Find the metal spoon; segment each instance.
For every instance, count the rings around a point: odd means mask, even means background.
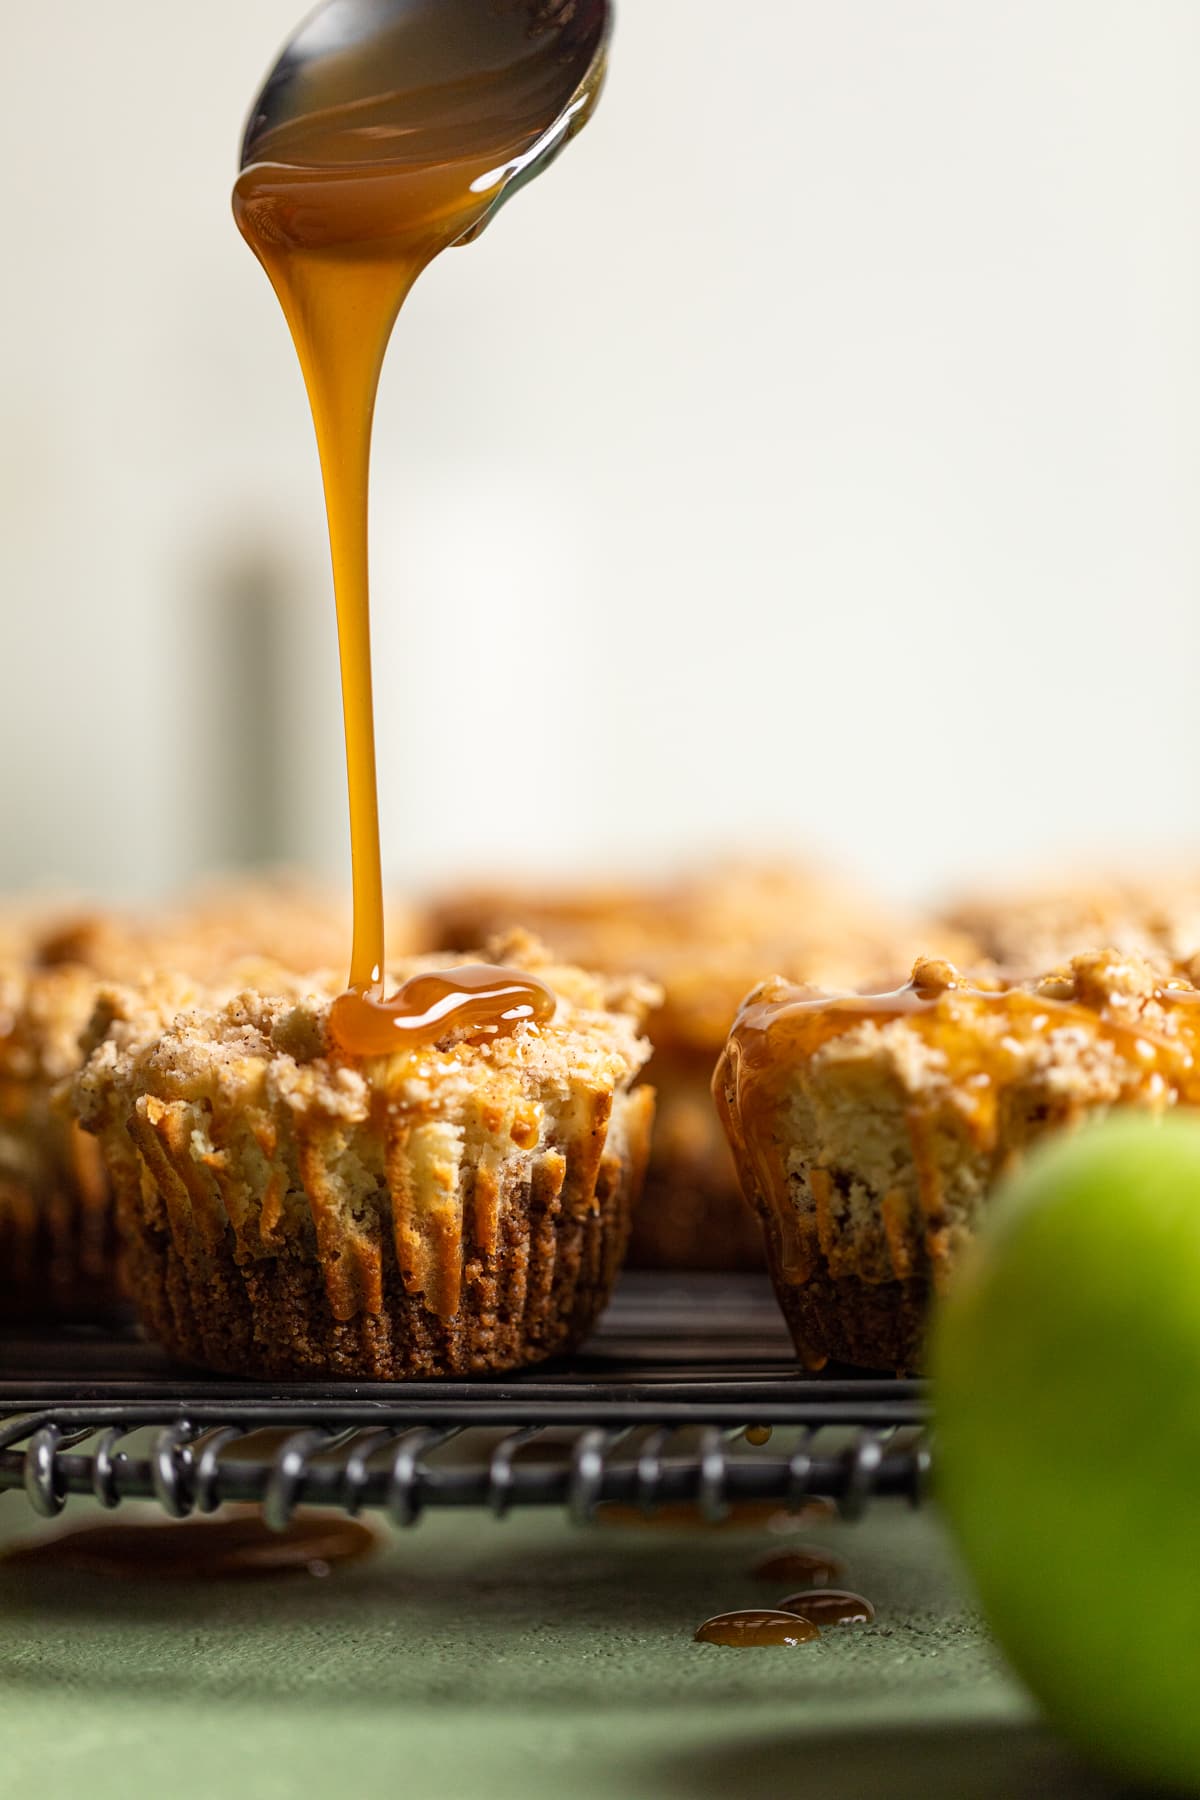
[[[487,211],[458,242],[472,241],[516,189],[542,172],[591,116],[603,85],[612,26],[612,0],[323,0],[289,39],[252,107],[243,138],[240,165],[304,162],[304,135],[315,119],[322,124],[323,161],[333,141],[338,162],[438,162],[460,149],[464,132],[512,148],[486,179],[493,197]]]

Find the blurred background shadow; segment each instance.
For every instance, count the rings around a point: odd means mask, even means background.
[[[1198,747],[1192,691],[1200,565],[1200,217],[1194,202],[1200,12],[1189,0],[1022,0],[987,10],[936,0],[831,7],[812,0],[623,0],[607,100],[571,154],[470,251],[447,255],[422,279],[398,330],[379,405],[373,520],[385,858],[396,880],[429,882],[470,866],[613,867],[727,846],[819,845],[901,892],[1104,845],[1179,847]],[[275,299],[228,216],[242,114],[301,0],[213,0],[197,13],[142,0],[65,0],[6,20],[2,145],[8,279],[0,286],[0,561],[6,612],[1,877],[138,893],[212,865],[288,857],[342,872],[345,824],[330,582],[316,460],[300,375]]]

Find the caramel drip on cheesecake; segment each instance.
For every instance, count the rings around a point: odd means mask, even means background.
[[[945,1107],[947,1092],[978,1148],[995,1149],[999,1103],[1005,1087],[1019,1072],[1028,1044],[1069,1033],[1110,1044],[1120,1060],[1120,1101],[1163,1110],[1179,1101],[1200,1104],[1200,991],[1177,981],[1165,981],[1150,992],[1129,997],[1114,989],[1097,1005],[1021,987],[971,981],[946,963],[920,962],[905,987],[879,994],[822,994],[778,980],[751,994],[736,1020],[714,1076],[714,1097],[744,1177],[749,1202],[768,1208],[779,1229],[784,1275],[791,1281],[804,1282],[813,1267],[813,1243],[798,1216],[789,1191],[786,1134],[780,1130],[779,1110],[794,1076],[836,1040],[863,1027],[901,1026],[938,1054],[941,1077],[934,1104]],[[940,1175],[930,1149],[931,1102],[915,1094],[906,1119],[927,1231],[935,1235],[940,1208]],[[819,1214],[830,1183],[827,1170],[810,1171]]]
[[[535,144],[545,124],[545,59],[532,42],[525,58],[526,86],[514,94],[487,62],[488,36],[454,54],[479,59],[479,67],[464,69],[449,125],[443,118],[447,92],[431,74],[425,87],[414,69],[363,71],[363,87],[380,84],[379,98],[315,104],[309,116],[290,120],[256,142],[256,161],[241,173],[232,195],[236,222],[275,287],[299,355],[315,427],[325,492],[336,604],[348,775],[354,918],[349,990],[336,1009],[334,1036],[348,1054],[371,1056],[438,1038],[461,1022],[510,1033],[522,1020],[548,1018],[554,1009],[546,988],[515,971],[493,970],[490,984],[450,969],[443,993],[406,988],[387,997],[368,592],[368,497],[371,430],[379,377],[393,324],[416,279],[436,256],[479,226],[513,166]],[[414,85],[393,91],[390,75]]]

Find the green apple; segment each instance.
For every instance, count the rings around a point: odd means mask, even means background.
[[[939,1494],[999,1643],[1046,1711],[1088,1753],[1135,1777],[1200,1794],[1200,1119],[1177,1114],[1161,1121],[1126,1114],[1049,1145],[996,1196],[989,1224],[934,1321],[932,1357]]]

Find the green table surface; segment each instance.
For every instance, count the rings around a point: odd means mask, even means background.
[[[862,1523],[818,1522],[803,1541],[834,1546],[849,1566],[848,1583],[875,1600],[875,1625],[843,1628],[796,1650],[731,1650],[692,1643],[694,1626],[713,1612],[780,1599],[749,1574],[764,1550],[792,1541],[757,1531],[573,1527],[553,1513],[431,1515],[413,1530],[387,1534],[377,1556],[319,1579],[303,1574],[240,1582],[101,1580],[46,1566],[0,1568],[0,1794],[6,1797],[281,1796],[395,1791],[406,1796],[525,1797],[820,1795],[824,1797],[1103,1796],[1117,1791],[1082,1766],[1037,1719],[982,1630],[934,1514],[879,1502]],[[58,1529],[35,1521],[22,1496],[0,1494],[0,1544]],[[98,1509],[72,1501],[64,1522],[81,1522]],[[129,1505],[120,1517],[156,1516]]]

